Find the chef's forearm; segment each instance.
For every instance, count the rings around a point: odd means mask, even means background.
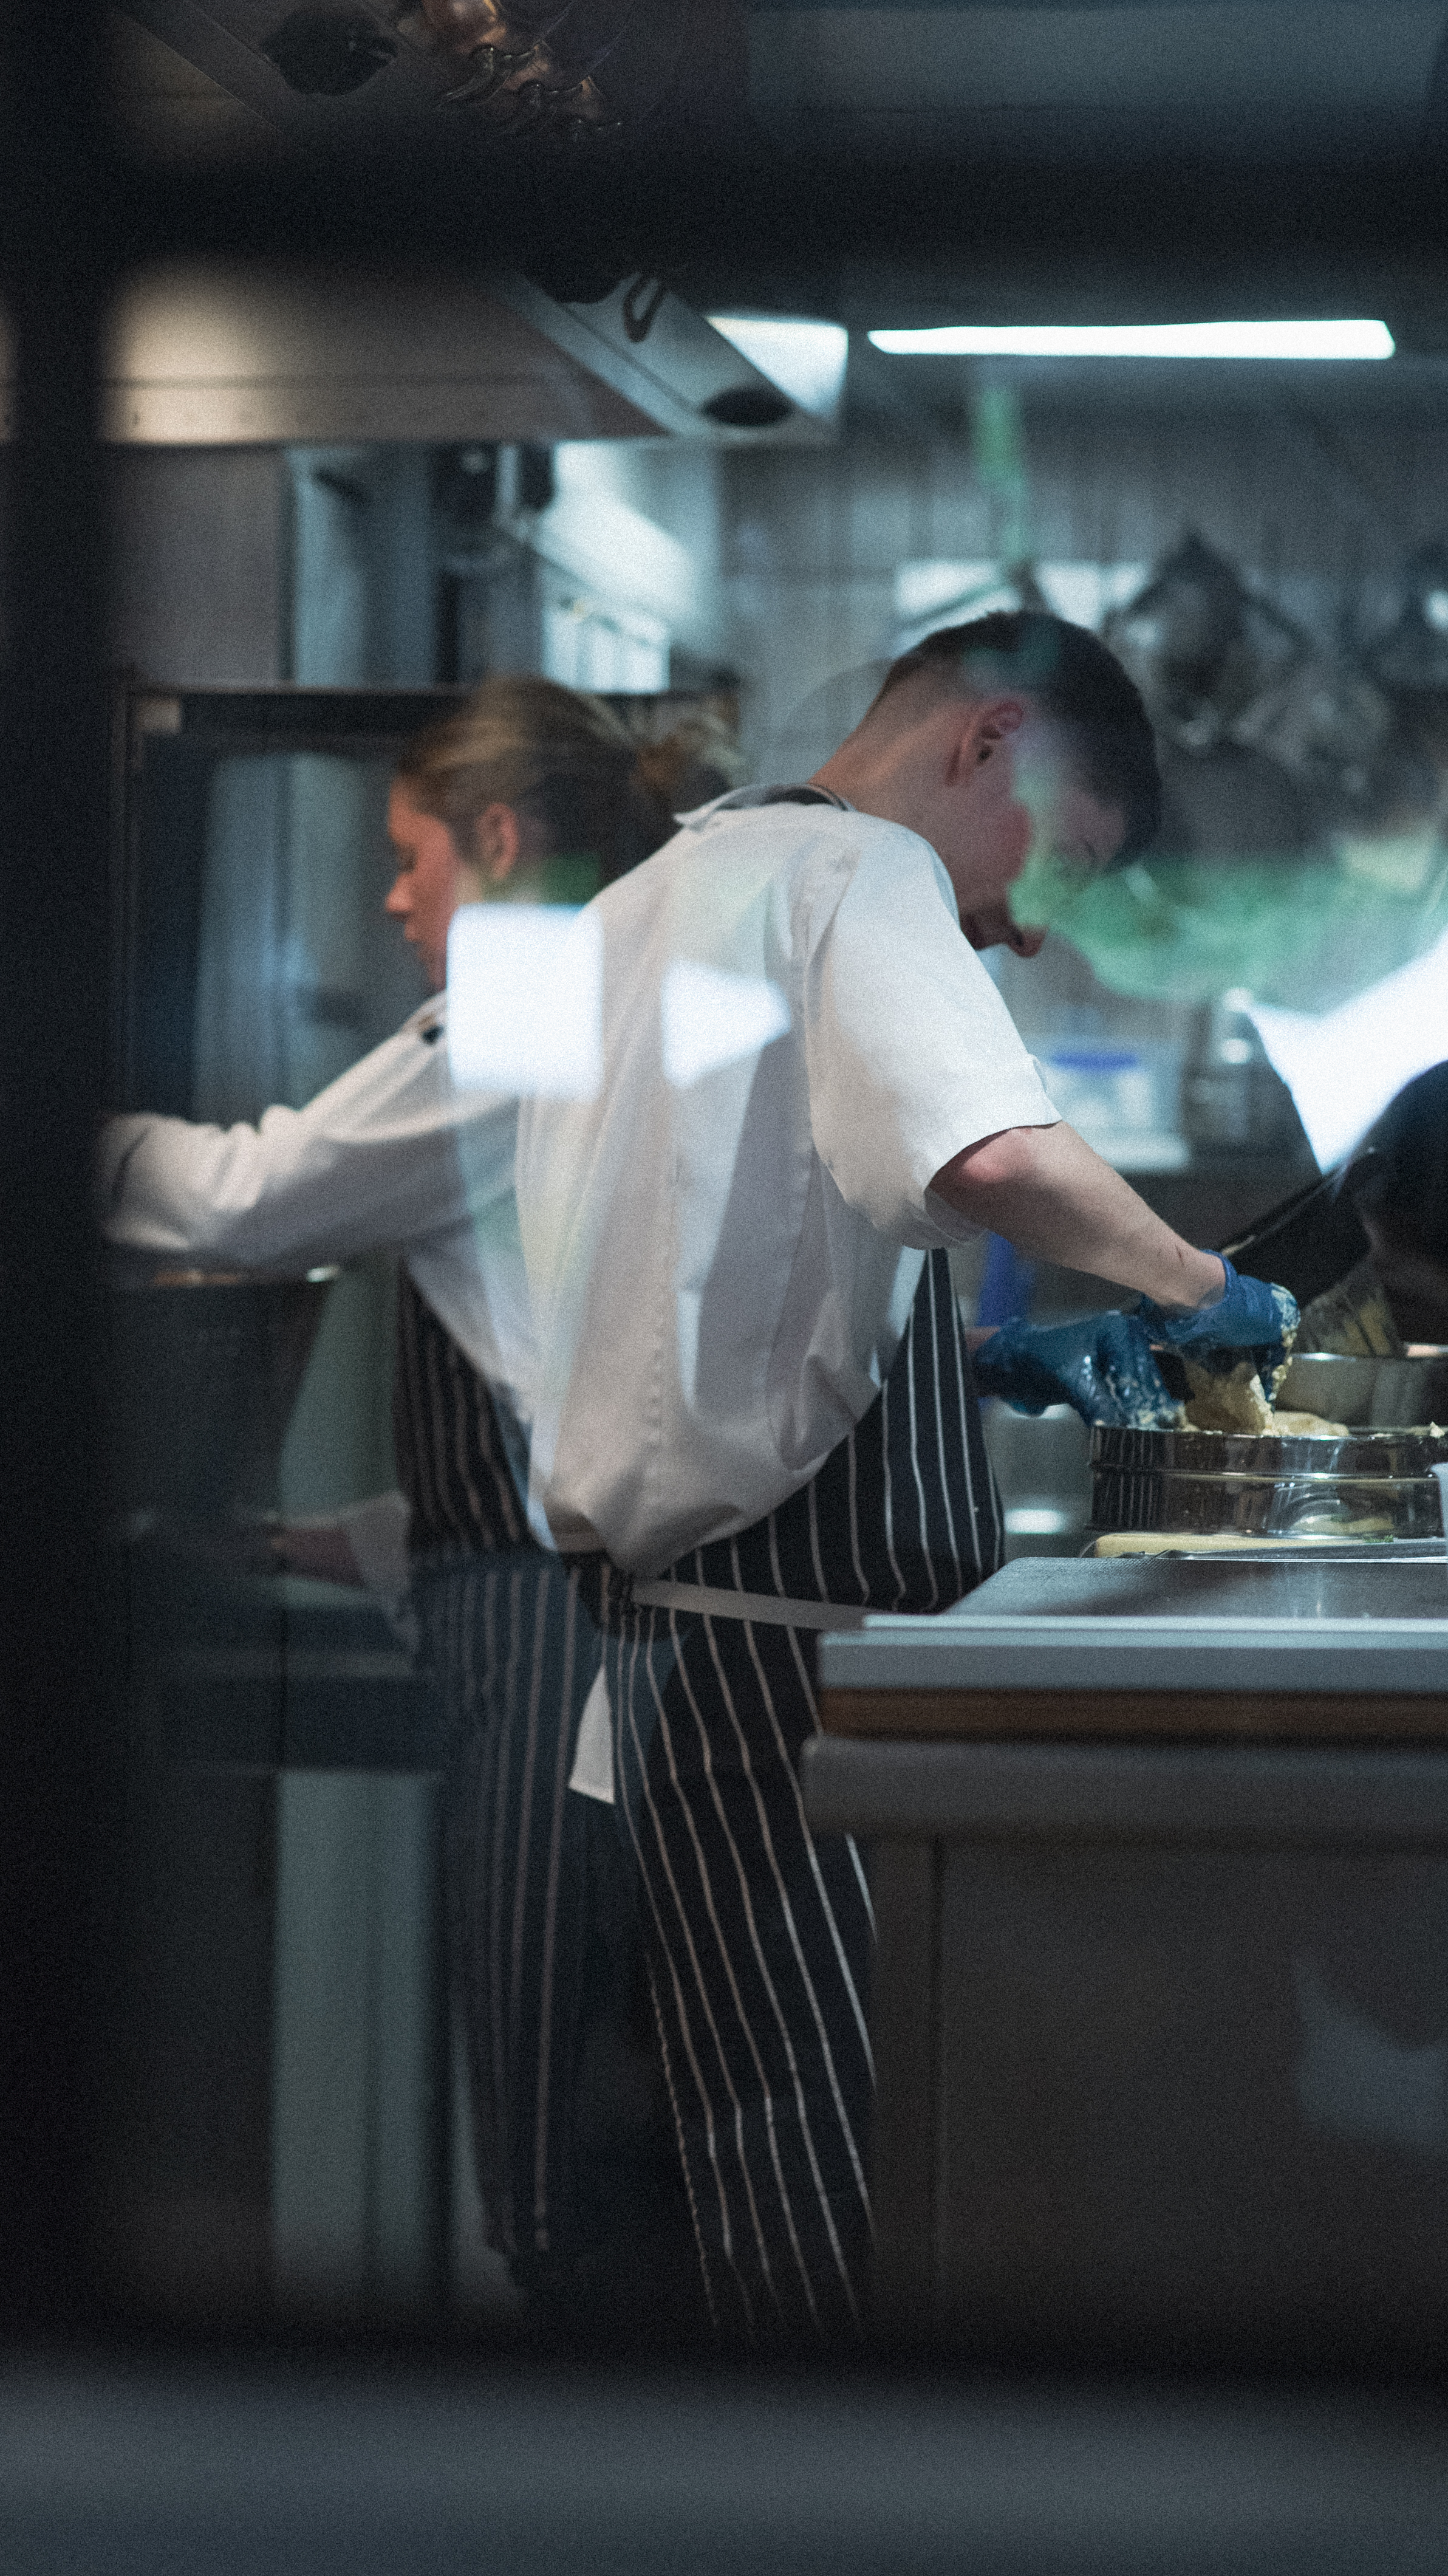
[[[1027,1255],[1059,1263],[1144,1294],[1165,1306],[1198,1307],[1221,1293],[1224,1274],[1220,1260],[1181,1239],[1064,1121],[1051,1126],[1010,1129],[969,1146],[935,1176],[931,1189],[973,1223],[1001,1235]]]

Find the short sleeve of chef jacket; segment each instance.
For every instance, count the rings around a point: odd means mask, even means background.
[[[862,817],[859,840],[818,883],[803,926],[803,1019],[813,1143],[843,1198],[884,1235],[927,1250],[979,1231],[928,1189],[933,1176],[966,1146],[1008,1128],[1057,1123],[1057,1112],[988,972],[960,929],[954,893],[943,865],[924,840],[903,828]]]

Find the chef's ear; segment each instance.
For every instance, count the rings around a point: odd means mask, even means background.
[[[1020,697],[1002,696],[970,703],[967,720],[960,728],[951,765],[953,781],[968,776],[1019,732],[1026,720],[1027,707]]]
[[[1005,697],[987,702],[982,711],[978,740],[978,760],[982,760],[1003,746],[1020,731],[1026,720],[1026,708],[1023,701],[1014,697]]]
[[[522,845],[522,829],[516,809],[502,802],[495,802],[484,809],[475,822],[473,836],[473,857],[487,884],[500,885],[512,874],[518,863]]]

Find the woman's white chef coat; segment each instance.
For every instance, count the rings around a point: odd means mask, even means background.
[[[624,1569],[652,1575],[690,1546],[746,1528],[806,1483],[872,1402],[889,1371],[928,1250],[974,1231],[928,1191],[933,1175],[970,1143],[1010,1127],[1056,1123],[1058,1114],[987,972],[961,932],[953,887],[933,849],[909,829],[832,804],[761,803],[766,789],[739,790],[690,816],[666,847],[595,900],[603,935],[603,1082],[594,1098],[528,1100],[519,1125],[518,1200],[540,1355],[529,1504],[535,1530],[567,1550],[603,1545]]]
[[[274,1105],[257,1123],[224,1129],[148,1114],[115,1117],[103,1129],[100,1156],[101,1220],[110,1240],[160,1257],[223,1268],[298,1271],[381,1247],[398,1249],[418,1290],[525,1432],[532,1416],[535,1373],[534,1346],[514,1195],[517,1100],[455,1085],[449,1069],[444,998],[429,999],[400,1029],[299,1110]]]

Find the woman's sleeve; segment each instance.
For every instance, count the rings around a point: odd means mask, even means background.
[[[504,1096],[457,1090],[450,1079],[444,1044],[408,1027],[382,1045],[300,1111],[274,1106],[255,1124],[221,1128],[144,1115],[113,1118],[102,1132],[99,1175],[101,1224],[110,1240],[146,1252],[251,1268],[296,1267],[421,1240],[482,1210],[513,1187],[517,1102]]]

